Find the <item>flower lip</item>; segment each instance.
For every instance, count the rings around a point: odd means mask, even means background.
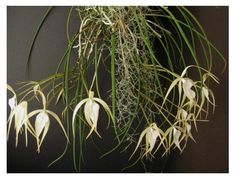
[[[179,139],[181,135],[181,132],[174,127],[173,130],[173,140],[176,147],[181,151],[182,151],[181,146],[180,148],[180,143]]]
[[[17,102],[16,101],[16,96],[15,95],[7,101],[9,102],[8,103],[12,111],[16,106]]]
[[[35,131],[37,143],[37,151],[40,152],[40,147],[48,131],[50,123],[49,115],[45,111],[41,111],[36,117],[35,124]],[[42,133],[41,141],[40,139],[41,138],[39,138]]]
[[[89,99],[88,100],[85,104],[84,108],[84,112],[85,118],[88,123],[91,127],[91,129],[88,135],[87,134],[87,139],[90,136],[93,131],[95,131],[100,138],[101,138],[101,137],[97,131],[97,124],[99,113],[99,104],[94,101],[95,100]]]

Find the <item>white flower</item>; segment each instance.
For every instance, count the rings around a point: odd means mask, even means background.
[[[100,108],[99,106],[94,100],[90,99],[85,103],[84,110],[84,112],[85,118],[88,123],[91,127],[91,128],[90,132],[87,137],[91,134],[93,130],[95,130],[98,136],[101,137],[98,133],[97,130],[97,124],[99,113],[99,108]]]
[[[201,102],[197,115],[198,116],[203,109],[204,104],[207,99],[207,109],[205,110],[206,114],[207,115],[208,115],[208,103],[210,103],[211,104],[213,108],[213,113],[215,110],[215,97],[212,90],[207,87],[205,83],[206,83],[206,79],[209,77],[213,79],[216,83],[219,83],[219,79],[214,75],[208,72],[209,73],[204,74],[203,77],[202,83],[203,87],[201,89]]]
[[[196,95],[194,91],[193,92],[192,88],[194,84],[194,83],[191,79],[187,78],[183,78],[181,79],[183,91],[185,95],[189,100],[193,100],[194,99]]]
[[[196,130],[197,130],[196,122],[196,118],[194,113],[189,113],[185,110],[182,108],[183,109],[179,109],[177,115],[177,121],[181,124],[183,123],[184,124],[193,122]]]
[[[170,150],[171,146],[175,145],[175,147],[176,147],[182,152],[184,148],[185,148],[189,137],[195,142],[196,142],[191,133],[191,125],[189,123],[185,122],[183,126],[184,127],[177,126],[171,127],[166,131],[165,136],[169,135],[169,146],[167,150],[163,155]],[[181,147],[181,143],[184,139],[184,145],[182,149]]]
[[[186,125],[186,136],[187,134],[186,139],[188,138],[188,136],[195,142],[196,142],[192,135],[191,130],[191,125],[188,123],[184,124]]]
[[[27,138],[27,134],[28,126],[30,126],[30,124],[26,117],[27,117],[27,109],[28,105],[26,101],[23,101],[18,104],[17,103],[17,99],[16,94],[12,87],[9,85],[7,85],[7,89],[13,93],[13,97],[8,100],[8,103],[11,109],[11,111],[8,120],[8,125],[7,138],[9,137],[11,126],[14,117],[14,128],[16,132],[16,142],[15,146],[17,147],[18,143],[18,136],[23,127],[24,125],[25,127],[25,135],[26,147],[27,145],[28,140]]]
[[[49,115],[50,115],[54,118],[61,128],[63,132],[64,133],[67,140],[69,143],[69,139],[61,121],[57,114],[49,110],[45,109],[39,109],[31,112],[27,115],[27,119],[29,119],[37,114],[35,122],[35,126],[34,135],[37,141],[37,149],[38,153],[40,152],[40,148],[45,137],[49,129],[50,121]],[[43,133],[41,138],[40,140],[40,136],[43,131]]]
[[[175,80],[173,80],[167,92],[163,101],[162,105],[162,107],[170,93],[175,86],[178,85],[179,100],[179,104],[183,104],[185,100],[185,98],[188,98],[189,102],[188,103],[190,107],[190,109],[193,105],[195,101],[196,93],[192,88],[195,87],[195,84],[193,80],[189,78],[183,76],[185,75],[187,70],[190,66],[189,66],[185,68],[181,75],[182,76],[177,76]],[[182,93],[183,91],[183,95],[182,97]]]
[[[35,131],[32,127],[31,130],[34,133],[31,133],[35,136],[37,143],[37,149],[38,153],[40,152],[40,148],[45,137],[49,129],[50,121],[49,115],[50,115],[55,118],[56,121],[59,125],[64,133],[67,140],[69,141],[67,134],[60,119],[57,114],[47,109],[46,106],[47,103],[46,98],[44,94],[41,90],[37,89],[40,87],[35,87],[33,91],[33,92],[38,94],[40,95],[42,99],[43,109],[41,109],[35,110],[29,113],[25,119],[25,122],[28,118],[29,119],[35,115],[38,115],[36,116],[35,125]],[[41,138],[40,140],[40,136],[42,134]]]
[[[101,104],[107,113],[111,118],[113,121],[113,117],[111,112],[107,104],[102,100],[94,97],[94,93],[93,91],[89,91],[89,97],[79,102],[76,106],[73,113],[73,134],[75,137],[75,118],[78,111],[84,103],[84,115],[87,122],[91,129],[86,138],[88,138],[91,134],[94,131],[101,139],[101,137],[97,130],[97,125],[99,114],[99,104]]]
[[[185,133],[185,134],[186,141],[189,136],[194,142],[196,142],[191,133],[191,122],[193,122],[196,129],[197,131],[196,120],[194,113],[189,113],[183,109],[181,109],[178,111],[178,115],[177,119],[179,123],[182,126]]]
[[[157,151],[162,144],[164,145],[163,140],[164,142],[163,136],[164,134],[161,129],[157,127],[156,123],[151,123],[147,128],[143,130],[140,136],[136,147],[130,158],[130,160],[132,156],[133,156],[137,149],[139,147],[142,140],[145,135],[145,152],[143,156],[144,157],[145,155],[147,159],[149,155],[152,156],[152,152],[155,146],[158,137],[161,141],[160,143],[154,152],[153,154]]]
[[[25,133],[26,145],[27,147],[27,132],[28,126],[27,128],[28,123],[27,118],[27,107],[28,105],[26,101],[22,101],[21,103],[15,106],[11,106],[12,110],[9,117],[8,122],[8,138],[9,136],[10,130],[13,118],[15,119],[15,123],[14,126],[16,133],[16,148],[18,144],[18,137],[19,133],[23,126],[24,124],[25,128]],[[10,106],[13,104],[9,103]]]
[[[175,145],[175,147],[177,147],[181,152],[183,151],[180,144],[181,144],[181,142],[185,137],[185,133],[183,132],[183,128],[179,126],[172,126],[167,129],[165,133],[165,137],[169,137],[167,138],[168,140],[168,147],[163,155],[170,151],[171,147]]]
[[[15,119],[16,141],[16,147],[18,143],[18,135],[24,124],[25,128],[25,133],[26,145],[27,147],[27,131],[28,131],[36,138],[37,142],[37,151],[40,152],[40,148],[43,141],[48,131],[50,123],[49,115],[53,116],[56,120],[60,126],[64,133],[69,143],[69,140],[65,130],[60,119],[55,113],[51,111],[46,109],[47,102],[46,98],[44,94],[40,89],[40,85],[35,85],[31,91],[27,92],[25,96],[21,99],[23,99],[28,95],[33,92],[35,96],[35,98],[38,93],[40,95],[42,99],[43,109],[34,110],[28,114],[27,110],[29,104],[25,101],[23,101],[18,104],[17,103],[16,94],[12,88],[8,84],[7,89],[13,93],[14,95],[13,97],[9,99],[8,103],[11,109],[11,112],[8,121],[9,122],[8,127],[8,138],[9,136],[10,130],[13,119],[14,117]],[[32,126],[29,121],[30,118],[34,116],[34,115],[38,115],[36,116],[35,125],[35,130]],[[41,135],[41,140],[40,138]]]

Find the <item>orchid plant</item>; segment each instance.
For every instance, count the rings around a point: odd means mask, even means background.
[[[23,83],[22,87],[16,92],[8,84],[7,88],[13,95],[8,102],[10,109],[8,121],[8,137],[13,121],[16,135],[16,147],[18,143],[18,135],[24,130],[27,147],[28,132],[36,139],[37,153],[41,150],[51,123],[50,116],[55,119],[67,140],[67,145],[61,156],[51,163],[56,163],[66,152],[70,142],[72,141],[74,165],[75,171],[80,171],[82,166],[85,152],[84,148],[87,138],[94,136],[103,137],[98,131],[104,127],[104,123],[99,121],[100,105],[104,109],[109,120],[108,125],[112,122],[112,126],[107,126],[114,131],[113,138],[115,144],[101,156],[105,156],[121,147],[125,147],[129,158],[129,162],[152,160],[158,154],[167,157],[176,147],[181,153],[186,147],[189,139],[196,142],[192,132],[193,127],[197,130],[197,123],[208,121],[207,116],[210,112],[209,105],[213,106],[213,113],[216,106],[216,100],[212,90],[209,86],[211,79],[219,85],[219,80],[212,72],[212,50],[220,55],[222,60],[226,62],[223,56],[208,39],[204,30],[194,15],[185,7],[170,8],[166,7],[98,7],[71,7],[67,20],[67,34],[68,46],[59,63],[54,75],[40,81],[31,81]],[[99,71],[101,61],[110,73],[111,81],[109,94],[110,98],[106,99],[102,98],[99,88]],[[70,24],[72,13],[76,13],[80,20],[80,25],[73,36],[70,31]],[[31,52],[42,24],[50,13],[53,7],[49,7],[32,41],[27,66],[30,64]],[[62,121],[58,112],[54,112],[48,109],[52,104],[57,105],[61,99],[63,100]],[[32,100],[36,100],[42,103],[42,108],[29,112],[28,105]],[[73,50],[77,51],[77,60],[71,64],[71,54]],[[90,68],[94,71],[91,84],[89,87],[90,80],[86,77]],[[72,128],[73,137],[68,136],[68,132]],[[199,60],[198,47],[203,53]],[[33,116],[36,116],[34,126],[31,124]],[[189,65],[185,60],[190,60],[195,63]],[[72,118],[68,115],[71,110],[73,114]],[[195,70],[196,75],[192,75],[191,70]],[[162,59],[160,55],[164,55],[166,59]],[[156,48],[153,41],[158,43]],[[65,123],[68,130],[64,129]],[[19,96],[23,96],[19,102]],[[78,147],[79,153],[75,152]]]

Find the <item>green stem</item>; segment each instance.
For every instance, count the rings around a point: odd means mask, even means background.
[[[27,59],[26,66],[27,68],[25,69],[27,69],[29,68],[29,64],[32,52],[33,47],[34,45],[39,32],[40,31],[43,24],[53,8],[53,6],[52,6],[48,8],[40,23],[37,28],[35,33],[34,34],[33,39],[30,46],[29,53]]]
[[[117,137],[118,142],[120,142],[119,136],[117,132],[116,125],[116,91],[115,74],[115,54],[116,40],[113,34],[111,37],[111,72],[112,88],[112,111],[114,127],[114,130]]]

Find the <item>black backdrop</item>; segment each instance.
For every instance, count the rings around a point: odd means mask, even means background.
[[[54,73],[57,64],[67,46],[66,33],[66,20],[69,7],[55,7],[45,23],[39,35],[35,45],[31,59],[30,73],[26,75],[25,68],[25,64],[30,43],[32,39],[34,32],[38,25],[47,8],[48,7],[7,7],[7,80],[10,85],[17,87],[16,82],[27,80],[38,80]],[[196,144],[190,141],[185,151],[181,154],[177,151],[173,152],[168,160],[164,172],[228,172],[228,75],[228,67],[225,72],[221,74],[222,63],[219,58],[214,56],[215,66],[214,70],[216,75],[220,78],[221,82],[219,86],[213,86],[218,105],[214,115],[209,115],[210,123],[202,123],[198,125],[199,132],[195,134]],[[24,139],[22,135],[17,148],[15,148],[15,136],[13,128],[7,146],[7,172],[69,172],[74,172],[72,156],[70,147],[68,153],[55,165],[48,167],[48,164],[62,152],[65,144],[65,140],[61,132],[52,121],[50,129],[42,146],[41,154],[37,154],[34,140],[30,138],[28,148],[25,148]],[[209,38],[222,53],[228,59],[228,7],[188,7],[199,20],[205,29]],[[103,159],[99,159],[100,154],[91,144],[86,151],[86,164],[81,171],[86,172],[119,172],[124,167],[129,156],[126,154],[119,154],[118,151]],[[125,172],[144,172],[142,164],[138,164]],[[154,172],[159,172],[159,163],[156,161],[149,165],[149,169]],[[113,143],[108,140],[104,141],[97,140],[99,145],[107,149]],[[101,87],[104,93],[109,82],[109,76],[103,76],[105,82]],[[75,28],[79,25],[79,21],[77,17],[73,16],[72,24]],[[59,106],[52,109],[60,112]]]

